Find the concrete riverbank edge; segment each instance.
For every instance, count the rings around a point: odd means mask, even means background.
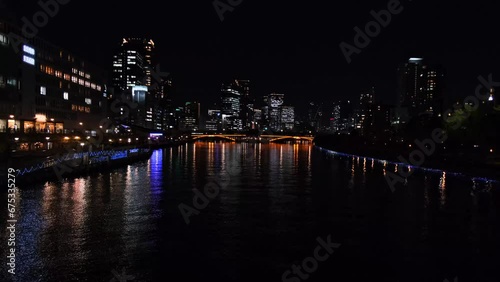
[[[12,167],[16,172],[17,183],[23,185],[42,183],[49,181],[57,181],[81,176],[96,172],[106,171],[149,159],[154,151],[152,148],[129,148],[127,149],[122,149],[88,152],[80,152],[70,153],[63,156],[55,156],[47,158],[45,161],[35,165],[29,165],[26,167]],[[9,169],[2,166],[2,170]]]

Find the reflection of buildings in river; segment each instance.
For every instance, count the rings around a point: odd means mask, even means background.
[[[445,206],[444,205],[446,201],[446,173],[447,172],[443,171],[441,176],[440,179],[439,185],[440,199],[441,206]]]

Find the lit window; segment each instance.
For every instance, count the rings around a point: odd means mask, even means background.
[[[78,83],[83,86],[84,84],[84,80],[82,79],[78,79]]]
[[[46,73],[50,75],[54,75],[54,73],[55,73],[53,68],[52,67],[48,67],[47,65],[46,69]]]
[[[8,38],[9,37],[3,34],[0,34],[0,44],[7,45],[9,44]]]
[[[92,103],[91,99],[89,98],[85,98],[85,103],[89,105],[93,104]]]
[[[69,98],[69,93],[68,92],[64,92],[63,94],[63,98],[64,100],[68,100]]]
[[[98,91],[101,91],[102,87],[101,89],[101,86],[97,85],[97,87],[96,87]]]
[[[35,53],[35,49],[27,45],[23,45],[23,51],[28,54],[31,55],[33,55],[34,57]]]
[[[17,84],[17,83],[16,79],[12,78],[8,78],[7,81],[7,85],[16,86]]]
[[[78,83],[78,78],[76,76],[72,76],[71,79],[72,82],[74,83]]]
[[[85,76],[85,73],[81,71],[79,71],[79,75],[83,77]]]
[[[62,76],[62,72],[60,71],[55,71],[55,76],[61,78]]]
[[[40,94],[42,95],[46,95],[46,87],[42,86],[40,88]]]
[[[26,63],[31,65],[35,65],[35,59],[31,57],[24,55],[23,56],[23,61]]]
[[[75,68],[72,68],[72,72],[75,74],[79,73],[77,72],[79,71]]]
[[[69,81],[70,79],[71,81],[71,76],[68,74],[64,74],[64,79]]]
[[[91,83],[87,81],[85,81],[85,87],[91,88],[89,87],[91,87]]]
[[[96,88],[96,84],[92,83],[91,84],[91,88],[95,90]]]

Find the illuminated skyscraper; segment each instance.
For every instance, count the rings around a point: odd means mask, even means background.
[[[172,128],[172,120],[170,117],[173,113],[171,109],[169,112],[171,98],[166,95],[165,90],[171,85],[171,81],[156,81],[160,78],[154,76],[156,59],[154,53],[155,45],[152,39],[138,38],[123,38],[121,43],[113,58],[113,85],[116,97],[109,98],[119,98],[123,94],[135,101],[139,98],[134,95],[139,86],[141,90],[141,100],[138,108],[134,110],[129,119],[123,122],[151,129],[160,130],[167,130]]]
[[[423,113],[429,113],[437,116],[441,114],[443,110],[444,73],[444,69],[440,66],[435,66],[425,65],[422,58],[410,58],[408,62],[402,65],[398,69],[399,81],[398,86],[399,98],[399,102],[398,106],[406,108],[411,116]]]
[[[282,106],[281,115],[281,129],[284,130],[292,130],[294,129],[295,119],[295,108],[292,106]]]
[[[223,84],[221,91],[221,103],[222,101],[221,113],[227,115],[239,117],[241,108],[241,98],[242,94],[231,82],[230,84]]]
[[[365,132],[366,134],[367,129],[373,127],[373,117],[375,93],[375,89],[372,87],[370,90],[363,92],[360,96],[359,106],[357,110],[356,117],[356,128],[362,136]]]
[[[281,118],[282,106],[284,102],[284,94],[272,93],[268,96],[267,102],[268,102],[269,121],[269,125],[272,130],[277,131],[281,130]]]
[[[243,130],[243,124],[241,116],[242,105],[241,103],[242,99],[242,95],[244,88],[238,85],[237,81],[235,81],[226,84],[222,84],[221,95],[221,106],[222,124],[223,130],[229,130],[236,131]]]
[[[144,85],[150,87],[153,81],[152,74],[154,67],[154,43],[151,39],[137,38],[123,38],[121,43],[113,58],[113,85],[118,93],[127,90],[136,85]]]

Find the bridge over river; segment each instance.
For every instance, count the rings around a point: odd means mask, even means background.
[[[275,142],[296,141],[300,141],[313,142],[314,136],[309,135],[305,136],[297,135],[267,135],[251,136],[244,134],[192,134],[192,140],[220,139],[232,141],[237,142],[235,141],[244,142],[267,142],[271,143]]]

